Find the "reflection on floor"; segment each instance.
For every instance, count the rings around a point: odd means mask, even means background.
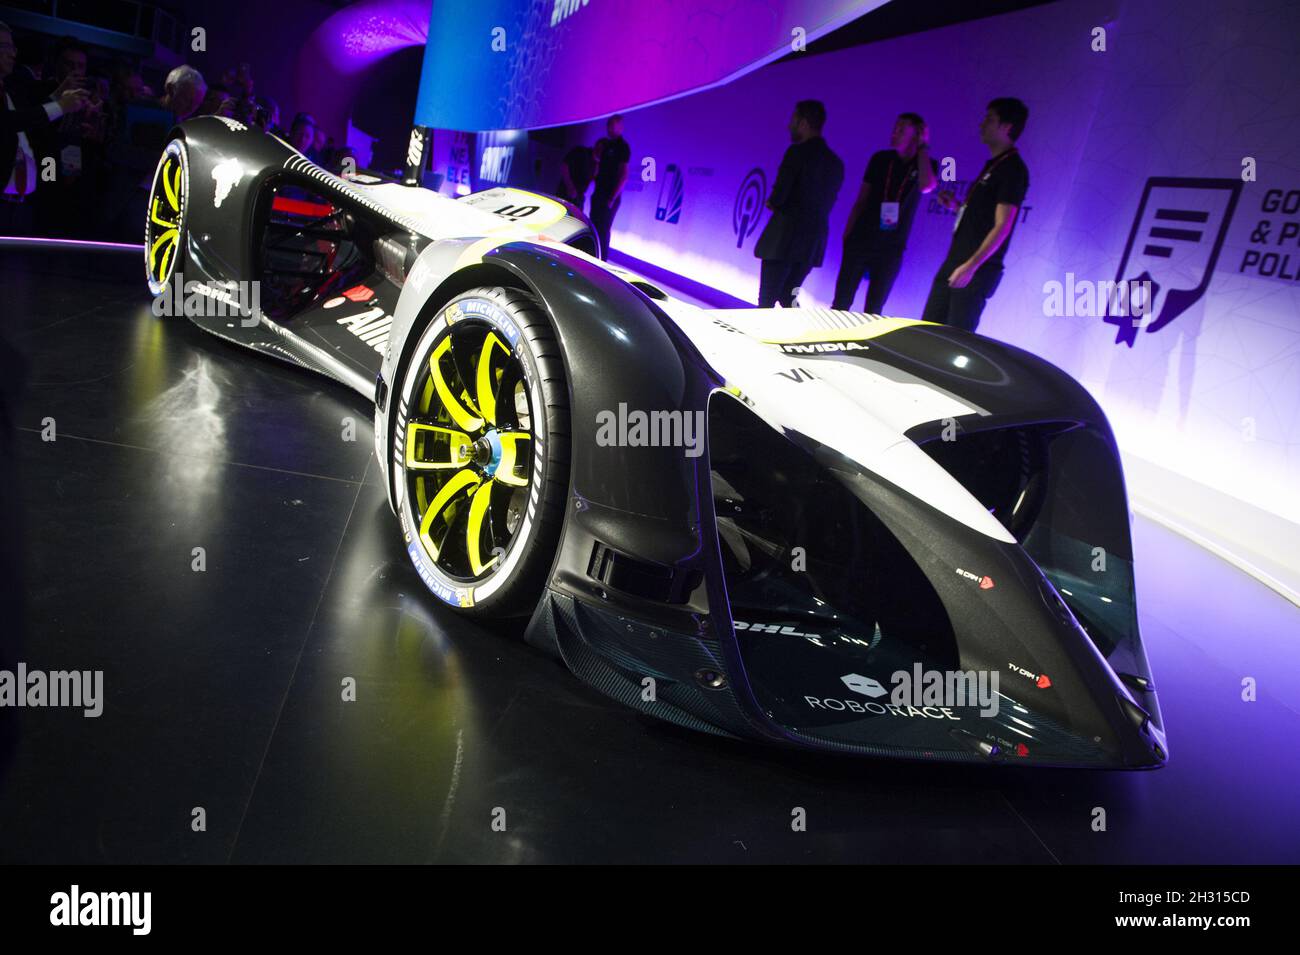
[[[106,702],[98,720],[67,710],[20,710],[21,739],[0,780],[0,862],[524,861],[1171,862],[1300,862],[1294,811],[1300,731],[1300,612],[1268,590],[1165,530],[1139,521],[1135,542],[1143,622],[1169,732],[1171,764],[1159,772],[1129,774],[934,766],[797,755],[682,732],[621,710],[521,643],[515,630],[487,631],[459,620],[424,593],[403,552],[372,463],[371,418],[363,400],[291,367],[236,350],[181,321],[154,319],[134,255],[0,251],[4,331],[32,364],[18,440],[26,529],[28,619],[19,656],[33,669],[103,669]],[[1258,701],[1242,702],[1243,678],[1258,680]],[[793,808],[807,810],[807,832],[791,831]],[[1106,809],[1107,832],[1092,831],[1093,807]],[[347,679],[356,681],[356,702],[341,700]],[[192,830],[195,808],[204,809],[206,831]],[[42,440],[51,419],[57,440]]]

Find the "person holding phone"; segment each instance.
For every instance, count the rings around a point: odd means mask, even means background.
[[[0,235],[27,235],[34,227],[32,198],[38,184],[37,144],[47,134],[51,127],[65,115],[78,112],[86,106],[90,94],[83,86],[83,78],[74,74],[67,75],[49,94],[48,99],[28,96],[25,87],[10,80],[15,68],[17,50],[10,27],[0,22]]]
[[[968,191],[964,203],[958,204],[952,192],[944,189],[936,197],[945,208],[958,211],[949,252],[934,279],[923,313],[923,320],[975,331],[986,303],[1002,279],[1004,257],[1029,185],[1029,171],[1015,144],[1024,130],[1029,108],[1016,98],[997,98],[989,104],[978,131],[991,156]]]

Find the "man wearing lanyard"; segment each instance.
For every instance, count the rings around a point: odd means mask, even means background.
[[[900,269],[905,247],[920,196],[935,189],[938,164],[929,156],[928,130],[922,117],[914,113],[903,113],[897,119],[892,132],[890,149],[877,152],[869,160],[858,196],[851,210],[844,230],[842,258],[832,308],[850,310],[859,284],[865,276],[869,282],[863,311],[880,314]]]
[[[986,302],[1001,281],[1005,253],[1030,181],[1028,171],[1014,144],[1023,130],[1029,113],[1024,103],[1015,98],[993,99],[980,126],[981,139],[991,154],[959,209],[949,252],[934,280],[923,314],[924,320],[975,331]],[[938,201],[950,210],[959,208],[951,191],[940,191]]]
[[[71,77],[54,91],[54,99],[42,105],[29,105],[20,91],[5,89],[5,83],[15,67],[17,49],[8,26],[0,22],[0,235],[23,235],[31,229],[31,196],[36,186],[37,164],[28,134],[44,128],[64,115],[81,109],[86,103],[87,91],[73,88]]]

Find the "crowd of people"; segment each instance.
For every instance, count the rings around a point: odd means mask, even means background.
[[[985,304],[1001,281],[1004,257],[1029,185],[1029,172],[1015,145],[1027,123],[1028,109],[1018,98],[998,98],[989,103],[978,130],[989,157],[961,200],[948,188],[937,191],[936,201],[957,216],[950,247],[933,280],[923,315],[924,320],[976,330]],[[870,314],[881,314],[901,268],[911,227],[922,195],[938,190],[939,164],[929,153],[929,126],[917,112],[903,112],[893,124],[888,148],[872,154],[846,221],[832,308],[850,310],[864,280],[867,284],[862,309]],[[759,307],[793,306],[799,288],[813,269],[822,265],[829,238],[829,217],[843,185],[845,166],[822,136],[827,110],[819,100],[797,102],[789,126],[791,142],[781,162],[767,206],[772,213],[753,251],[760,260]],[[588,214],[601,240],[602,255],[608,255],[610,228],[618,210],[630,160],[622,115],[607,121],[607,135],[591,147],[577,145],[565,155],[556,194],[582,208],[589,188]]]
[[[0,25],[0,235],[30,235],[139,242],[143,228],[143,212],[156,163],[172,126],[195,115],[219,114],[279,135],[316,163],[338,170],[352,157],[349,149],[336,147],[333,139],[306,111],[295,114],[287,130],[281,128],[279,105],[269,96],[256,93],[253,71],[247,62],[226,70],[217,82],[209,83],[195,67],[181,64],[167,73],[159,93],[146,84],[139,63],[121,60],[91,68],[91,49],[70,36],[53,42],[42,62],[18,65],[18,49],[9,26]]]
[[[948,252],[936,271],[922,315],[923,320],[975,331],[986,303],[1001,281],[1005,255],[1028,189],[1030,173],[1016,146],[1028,120],[1028,108],[1020,99],[1005,97],[991,100],[979,125],[979,137],[990,155],[960,201],[951,189],[937,191],[938,204],[956,216]],[[868,282],[862,310],[881,315],[903,261],[908,237],[921,196],[937,190],[940,166],[929,154],[929,128],[919,113],[903,112],[894,122],[889,148],[872,154],[843,231],[841,259],[832,308],[850,310],[862,281]],[[759,307],[792,307],[797,291],[813,268],[821,267],[829,237],[829,217],[844,180],[844,164],[822,137],[827,114],[822,102],[807,99],[796,104],[789,126],[792,143],[783,157],[768,204],[772,214],[754,249],[761,262]]]

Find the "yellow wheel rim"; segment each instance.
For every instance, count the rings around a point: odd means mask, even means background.
[[[145,243],[146,272],[151,290],[156,294],[166,291],[175,269],[184,228],[187,169],[184,148],[178,139],[168,145],[159,163],[149,198],[146,222]]]
[[[463,319],[452,323],[433,345],[418,372],[422,379],[415,383],[416,406],[406,424],[403,464],[411,500],[415,507],[421,546],[442,572],[467,583],[481,578],[500,564],[519,529],[533,479],[534,434],[531,403],[519,359],[490,323]]]

